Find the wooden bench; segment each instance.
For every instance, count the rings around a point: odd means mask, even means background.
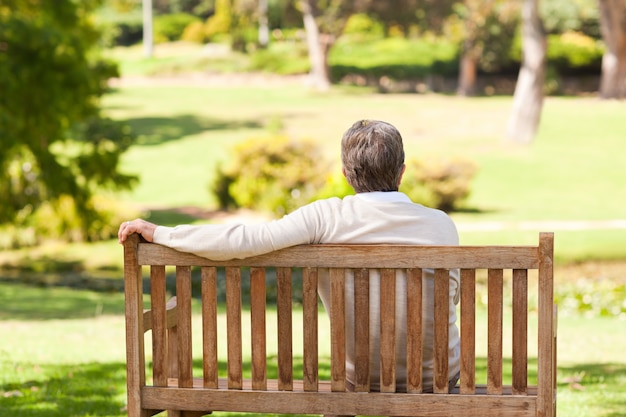
[[[124,245],[128,411],[130,417],[149,416],[167,409],[170,416],[198,416],[218,411],[289,414],[425,416],[522,416],[553,417],[556,409],[556,308],[553,303],[553,234],[541,232],[538,246],[476,246],[310,245],[298,246],[243,260],[213,261],[142,241],[138,235],[132,235]],[[381,271],[381,312],[385,326],[393,326],[394,297],[384,296],[393,293],[394,279],[385,279],[385,271],[401,268],[407,271],[408,312],[407,363],[408,382],[406,392],[394,392],[394,384],[381,383],[380,393],[368,390],[368,360],[358,363],[356,389],[347,389],[345,356],[346,352],[344,269],[354,269],[355,280],[367,285],[361,273],[373,267]],[[435,361],[434,394],[421,391],[421,280],[423,267],[435,269]],[[459,325],[461,337],[461,376],[459,384],[448,393],[448,269],[460,269],[461,280]],[[317,302],[317,268],[330,268],[332,292],[330,319]],[[381,331],[381,375],[394,375],[394,332]],[[218,284],[225,279],[227,330],[218,332]],[[266,308],[267,276],[276,273],[276,308]],[[277,344],[277,378],[268,378],[267,351],[271,343]],[[202,288],[193,297],[202,301],[198,314],[192,314],[192,281],[198,273]],[[166,301],[166,272],[175,270],[175,300]],[[144,310],[143,274],[150,270],[150,310]],[[330,352],[330,377],[323,378],[319,370],[323,350]],[[355,312],[369,311],[367,290],[356,295]],[[356,347],[367,357],[368,335],[356,330]],[[297,329],[303,333],[303,352],[294,356],[293,333]],[[227,364],[218,362],[218,340],[226,338]],[[487,318],[476,305],[486,295],[477,291],[477,284],[486,285]],[[507,346],[511,346],[511,380],[504,378]],[[267,331],[267,312],[277,315],[276,333]],[[302,305],[294,308],[292,291],[299,286],[301,279]],[[329,334],[318,338],[318,327],[324,320],[331,320]],[[250,314],[251,334],[242,334],[242,315]],[[242,303],[242,281],[245,285],[250,284],[250,305]],[[477,381],[477,370],[486,358],[486,382]],[[368,314],[359,314],[355,327],[367,326]],[[249,370],[242,355],[243,348],[251,350]],[[479,343],[487,344],[487,353],[477,354]],[[192,355],[193,342],[199,342],[201,348]],[[296,311],[303,320],[292,318]]]

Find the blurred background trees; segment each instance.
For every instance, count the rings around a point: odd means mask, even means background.
[[[154,43],[188,42],[231,49],[238,60],[236,71],[261,71],[282,74],[309,74],[312,86],[322,91],[337,83],[373,86],[381,92],[442,92],[463,95],[515,94],[509,139],[527,143],[532,141],[540,119],[543,97],[547,94],[598,93],[602,99],[626,97],[626,0],[528,0],[519,3],[500,0],[402,0],[391,2],[368,0],[152,0]],[[131,187],[135,178],[118,171],[120,155],[133,143],[132,131],[107,118],[100,110],[99,99],[106,93],[108,80],[119,75],[116,64],[103,58],[102,51],[141,45],[143,37],[142,0],[28,0],[4,0],[0,6],[0,192],[4,201],[0,209],[0,225],[6,229],[25,226],[33,236],[43,230],[75,239],[99,239],[113,235],[111,216],[103,202],[104,191]],[[209,56],[179,65],[179,71],[219,72],[225,63]]]
[[[131,131],[101,114],[98,100],[106,91],[108,78],[118,75],[116,65],[99,57],[97,50],[101,35],[93,24],[91,15],[101,2],[94,0],[75,2],[67,0],[50,2],[44,0],[36,1],[5,0],[0,7],[0,193],[2,200],[0,207],[0,223],[5,225],[3,233],[10,235],[20,228],[31,231],[28,235],[16,234],[15,241],[30,240],[41,234],[80,240],[99,239],[113,234],[97,194],[104,189],[121,189],[130,187],[135,178],[117,171],[120,154],[132,143]]]
[[[600,18],[602,36],[606,47],[602,62],[602,80],[600,86],[600,96],[603,98],[617,98],[621,99],[626,98],[626,4],[625,0],[599,0]]]
[[[349,80],[364,79],[371,84],[384,78],[396,81],[409,80],[426,83],[429,90],[454,90],[460,95],[479,95],[491,92],[511,94],[522,60],[521,3],[498,0],[405,0],[394,2],[331,0],[153,0],[155,43],[176,39],[204,43],[223,43],[250,56],[256,70],[307,72],[311,74],[311,84],[320,89],[327,89],[330,84]],[[600,90],[599,77],[602,73],[602,98],[619,98],[624,85],[626,16],[624,0],[540,0],[537,5],[547,38],[546,92],[552,94],[583,90]],[[131,45],[141,41],[141,2],[137,0],[108,0],[98,14],[107,25],[111,45]],[[350,48],[354,54],[370,45],[381,44],[377,54],[367,53],[350,62],[350,68],[346,68],[344,60],[346,41],[351,35]],[[415,45],[434,45],[428,56],[415,56]],[[436,55],[439,48],[453,47],[454,51],[444,57]],[[402,42],[403,61],[392,58]],[[364,16],[373,25],[352,24],[365,21]],[[299,60],[300,64],[285,64],[290,60]],[[355,39],[355,31],[359,31],[360,39]]]

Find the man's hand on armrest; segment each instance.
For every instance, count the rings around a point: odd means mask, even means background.
[[[130,234],[135,233],[141,234],[146,241],[152,242],[155,229],[156,229],[157,225],[146,221],[141,219],[137,219],[125,222],[120,225],[118,232],[118,240],[120,244],[123,244],[126,239]]]

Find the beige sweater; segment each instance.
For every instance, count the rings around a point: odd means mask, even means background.
[[[278,220],[260,224],[245,225],[241,224],[164,227],[158,226],[154,234],[154,242],[182,251],[196,254],[210,259],[219,260],[250,257],[295,245],[312,243],[361,244],[387,243],[408,244],[458,245],[458,235],[454,224],[445,213],[413,203],[404,194],[397,192],[375,192],[349,196],[342,199],[332,198],[311,203]],[[406,337],[406,281],[403,273],[398,273],[396,285],[396,326],[398,339],[397,348],[397,389],[403,389],[406,384]],[[432,271],[425,271],[425,288],[423,308],[424,322],[423,382],[425,389],[432,388],[433,368],[432,348],[428,348],[428,341],[432,341],[433,305],[434,288]],[[379,385],[379,353],[378,336],[380,331],[378,290],[379,286],[378,276],[370,276],[370,333],[372,337],[370,363],[372,388],[377,389]],[[453,377],[459,370],[459,335],[456,323],[456,305],[458,301],[459,278],[458,271],[452,271],[450,284],[449,367],[449,378]],[[321,272],[319,280],[319,295],[328,312],[330,298],[330,286],[327,274]],[[348,336],[347,353],[347,365],[348,379],[353,381],[354,369],[354,340]],[[354,319],[347,317],[348,334],[354,334]],[[348,277],[346,294],[353,294],[353,280]],[[347,312],[353,312],[351,297],[347,297]]]

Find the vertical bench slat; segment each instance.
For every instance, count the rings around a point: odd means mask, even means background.
[[[166,298],[165,285],[165,266],[150,266],[151,307],[152,321],[152,340],[153,362],[153,384],[156,386],[167,386],[168,370],[167,343],[167,325],[165,299]]]
[[[407,270],[407,392],[412,393],[420,393],[423,391],[422,376],[422,356],[423,352],[422,345],[422,334],[423,330],[422,317],[422,269],[411,268]]]
[[[360,392],[365,392],[369,391],[370,384],[369,349],[369,342],[370,338],[369,331],[369,270],[365,269],[356,269],[354,272],[354,295],[355,341],[355,391]]]
[[[475,379],[476,321],[476,299],[475,295],[476,291],[475,281],[476,271],[473,269],[461,269],[461,291],[460,344],[461,348],[460,367],[461,371],[460,380],[460,390],[461,394],[475,394]]]
[[[503,332],[503,270],[499,269],[488,269],[488,350],[487,373],[487,394],[502,394],[502,380]]]
[[[318,391],[318,297],[317,293],[318,279],[318,272],[316,268],[303,268],[302,272],[303,276],[303,320],[304,332],[303,336],[304,340],[303,353],[303,387],[305,391]]]
[[[556,369],[554,360],[556,353],[556,346],[555,335],[556,327],[554,322],[556,313],[553,301],[553,262],[552,258],[554,246],[554,236],[550,233],[540,233],[540,244],[538,252],[539,260],[538,283],[538,314],[541,319],[538,324],[538,407],[542,410],[547,410],[541,417],[553,417],[556,400],[556,394],[554,380]]]
[[[513,331],[512,336],[512,394],[521,395],[527,394],[527,390],[528,380],[527,376],[528,366],[528,307],[528,277],[527,270],[523,269],[514,269],[512,274],[513,280],[513,299],[512,322]]]
[[[252,388],[255,390],[263,390],[267,389],[266,354],[266,277],[265,268],[260,268],[254,267],[250,269],[250,281],[251,327],[251,335],[252,375]]]
[[[148,411],[142,408],[141,388],[145,386],[145,358],[143,316],[143,292],[142,269],[138,263],[137,250],[139,242],[139,235],[133,234],[126,241],[124,247],[124,269],[125,317],[126,354],[127,368],[127,388],[128,416],[133,417],[143,417],[148,416]]]
[[[218,362],[217,339],[217,269],[214,267],[202,267],[201,270],[202,327],[203,337],[203,385],[207,388],[218,388]]]
[[[449,327],[449,285],[450,277],[448,269],[436,269],[434,275],[434,372],[433,389],[434,393],[448,393],[448,349]]]
[[[380,272],[380,392],[395,392],[396,388],[396,345],[395,340],[396,324],[395,320],[396,312],[395,298],[396,288],[396,271],[393,269],[381,269]]]
[[[277,305],[278,327],[278,386],[279,390],[285,390],[289,391],[293,390],[293,370],[292,347],[292,280],[290,268],[277,268]]]
[[[553,329],[552,362],[552,378],[551,387],[555,388],[557,383],[557,365],[556,367],[557,359],[557,351],[558,353],[557,338],[558,307],[556,303],[553,304],[553,321],[554,325]],[[556,390],[554,389],[552,393],[552,416],[556,416]]]
[[[172,297],[168,302],[166,309],[170,308],[170,302],[175,310],[175,314],[174,314],[176,322],[173,326],[169,327],[167,335],[168,355],[168,374],[170,378],[178,378],[178,348],[179,344],[178,337],[178,329],[177,325],[178,317],[178,310],[176,297]]]
[[[241,272],[239,268],[235,267],[226,267],[226,299],[227,321],[227,335],[228,387],[231,389],[242,389],[243,380],[242,377],[242,342],[241,309]]]
[[[330,268],[329,273],[331,292],[330,330],[331,332],[331,390],[337,392],[344,392],[346,389],[346,367],[345,363],[346,353],[345,297],[345,268]]]
[[[176,290],[178,309],[177,330],[178,328],[178,367],[179,387],[184,388],[189,388],[193,386],[192,367],[192,341],[191,318],[191,267],[187,266],[178,266],[176,269]]]

